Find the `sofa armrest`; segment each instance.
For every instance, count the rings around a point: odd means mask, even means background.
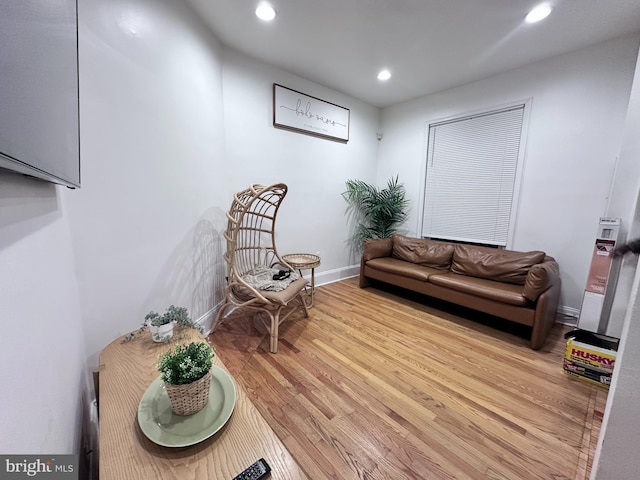
[[[525,281],[523,292],[523,296],[534,303],[542,293],[560,282],[559,271],[559,264],[551,257],[546,257],[542,263],[534,265],[530,268]]]
[[[391,238],[384,238],[382,239],[365,239],[364,243],[363,254],[363,261],[365,262],[374,258],[387,257],[391,256],[393,243]]]
[[[363,254],[361,258],[360,267],[359,284],[360,288],[365,288],[369,286],[369,280],[364,273],[366,262],[372,259],[377,258],[387,257],[391,256],[393,243],[391,238],[385,238],[383,239],[365,239],[363,247]]]
[[[558,306],[561,290],[561,285],[559,277],[557,283],[551,285],[548,289],[541,293],[537,300],[533,327],[531,337],[531,349],[537,350],[542,348],[549,333],[555,324]]]

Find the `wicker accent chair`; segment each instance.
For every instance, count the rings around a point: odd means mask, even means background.
[[[224,258],[227,264],[227,283],[225,291],[225,300],[217,315],[214,325],[214,331],[220,324],[228,307],[244,308],[266,312],[270,321],[262,320],[270,334],[270,351],[277,354],[279,325],[298,309],[302,309],[305,317],[308,317],[304,291],[308,281],[303,278],[294,279],[282,290],[278,291],[259,289],[250,280],[258,268],[291,271],[291,278],[297,277],[293,268],[279,256],[275,244],[275,222],[278,209],[288,190],[287,184],[280,183],[267,186],[253,184],[246,190],[236,193],[230,209],[227,213],[228,223],[224,236],[228,246]]]

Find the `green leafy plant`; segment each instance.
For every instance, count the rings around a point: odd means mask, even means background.
[[[191,319],[186,308],[184,307],[176,307],[172,304],[163,315],[161,315],[151,310],[145,317],[145,325],[159,326],[174,322],[179,326],[198,329],[202,334],[203,332],[202,327]]]
[[[174,385],[181,385],[191,383],[203,377],[211,368],[214,355],[212,347],[206,343],[202,342],[192,342],[186,345],[182,344],[176,344],[174,348],[160,355],[157,364],[157,368],[161,375],[161,379],[165,382]]]
[[[131,341],[138,335],[144,332],[150,325],[155,326],[159,326],[174,322],[177,326],[184,327],[193,328],[199,331],[199,333],[204,334],[204,327],[198,323],[191,319],[187,309],[184,307],[176,307],[172,305],[161,315],[151,310],[145,317],[144,321],[138,330],[130,333],[125,336],[122,341],[124,343]]]
[[[359,180],[346,180],[346,190],[342,195],[349,204],[356,223],[354,238],[360,245],[366,238],[389,238],[407,218],[409,201],[407,200],[404,185],[398,182],[398,176],[391,178],[387,183],[386,188],[380,189],[375,186]]]

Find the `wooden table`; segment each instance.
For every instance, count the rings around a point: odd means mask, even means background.
[[[313,307],[314,302],[315,282],[315,268],[321,265],[321,261],[320,256],[314,254],[304,253],[295,253],[293,254],[287,254],[282,256],[282,259],[291,265],[291,267],[298,270],[301,276],[303,276],[301,270],[311,270],[311,277],[310,300],[308,307]]]
[[[184,480],[195,479],[230,480],[260,457],[264,457],[272,469],[271,479],[304,479],[308,478],[239,386],[236,385],[236,404],[230,419],[223,428],[211,437],[195,445],[178,448],[161,447],[150,440],[142,433],[138,423],[137,414],[140,399],[153,380],[160,376],[155,367],[158,354],[171,348],[175,342],[206,341],[196,330],[186,329],[176,333],[177,339],[168,344],[154,343],[148,331],[128,342],[122,344],[122,338],[115,340],[101,352],[99,375],[99,449],[99,471],[101,480],[136,480],[161,479]],[[226,370],[219,358],[215,357],[214,363]]]

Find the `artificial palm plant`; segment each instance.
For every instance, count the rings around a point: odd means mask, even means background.
[[[365,238],[389,238],[407,218],[409,201],[407,200],[404,185],[398,182],[398,176],[389,179],[386,188],[379,189],[375,186],[359,180],[346,180],[347,190],[342,194],[350,206],[356,222],[354,234],[354,240],[361,245]]]

